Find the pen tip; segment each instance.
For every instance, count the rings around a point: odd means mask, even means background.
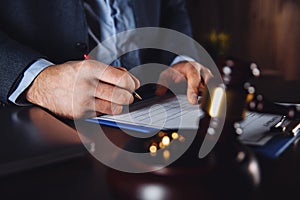
[[[135,97],[139,99],[140,100],[142,100],[141,96],[135,92],[134,93]]]

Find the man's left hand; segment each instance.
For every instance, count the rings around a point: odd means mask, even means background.
[[[213,76],[210,70],[206,67],[197,62],[191,61],[183,61],[185,62],[180,62],[163,71],[160,75],[159,79],[157,83],[163,87],[157,87],[156,93],[157,95],[161,95],[165,93],[168,87],[171,83],[179,83],[186,80],[187,82],[187,96],[188,100],[191,104],[195,104],[197,103],[198,95],[199,91],[204,87],[203,82],[206,83],[209,79],[213,77]]]

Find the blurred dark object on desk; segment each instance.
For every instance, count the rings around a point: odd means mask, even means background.
[[[262,93],[269,99],[273,101],[273,102],[284,103],[291,103],[300,104],[300,79],[298,80],[289,80],[291,81],[286,80],[280,76],[278,75],[266,75],[262,74],[260,79],[254,80],[252,84],[256,86],[257,92]]]

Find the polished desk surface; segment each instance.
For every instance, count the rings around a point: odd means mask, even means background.
[[[137,174],[121,173],[113,170],[107,167],[87,153],[86,155],[40,167],[0,177],[0,198],[5,199],[104,199],[143,199],[154,199],[152,198],[142,197],[138,190],[146,185],[154,185],[163,188],[167,192],[169,199],[234,199],[236,193],[243,193],[243,182],[237,184],[233,183],[239,178],[237,173],[236,177],[226,176],[226,171],[218,177],[212,176],[199,175],[191,176],[192,175],[169,176],[157,175],[149,173],[143,174]],[[299,168],[300,170],[300,144],[297,140],[277,159],[269,159],[259,155],[254,154],[260,167],[260,181],[259,185],[249,192],[245,192],[243,199],[291,199],[298,196],[300,177]],[[20,109],[15,107],[3,108],[0,112],[8,114],[12,110]],[[159,192],[156,187],[152,192]],[[203,170],[200,166],[198,172]],[[29,106],[28,110],[33,109]],[[237,199],[241,199],[240,195]]]

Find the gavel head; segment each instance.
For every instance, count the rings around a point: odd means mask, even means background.
[[[235,58],[220,58],[216,63],[222,78],[224,84],[213,85],[209,88],[214,88],[213,91],[208,92],[207,87],[204,92],[201,105],[202,108],[209,116],[214,117],[224,117],[225,119],[226,122],[235,122],[244,119],[245,115],[246,105],[249,100],[250,96],[254,94],[255,89],[249,82],[252,78],[260,76],[260,71],[255,63],[250,62],[246,62]],[[208,82],[207,84],[214,84],[212,79],[212,83]],[[226,108],[226,112],[221,112]],[[225,116],[220,113],[226,113]]]

